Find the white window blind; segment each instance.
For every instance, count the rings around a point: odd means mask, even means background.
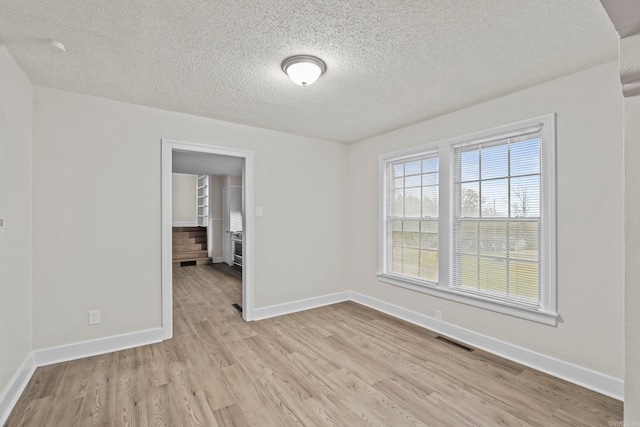
[[[555,115],[551,114],[464,135],[380,155],[380,268],[378,275],[379,281],[414,291],[549,325],[555,325],[558,317],[556,267],[555,188]]]
[[[439,176],[439,162],[436,150],[414,156],[386,161],[386,199],[385,218],[387,235],[385,241],[385,273],[411,278],[430,283],[438,283],[438,232],[439,196],[438,192]]]
[[[542,179],[544,175],[542,157],[543,132],[540,126],[505,135],[452,145],[453,191],[453,213],[452,230],[453,248],[452,289],[520,306],[541,307],[541,263],[543,246],[541,240],[544,225],[541,220],[543,210]]]

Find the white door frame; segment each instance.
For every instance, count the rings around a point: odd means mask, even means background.
[[[162,146],[161,188],[162,194],[161,204],[162,244],[162,326],[164,338],[169,340],[173,335],[173,306],[172,289],[173,285],[172,276],[173,269],[172,260],[172,155],[174,151],[183,151],[239,157],[244,159],[243,184],[243,263],[242,286],[242,316],[245,321],[253,321],[253,216],[253,188],[254,180],[253,151],[237,149],[174,140],[162,138],[161,142]]]

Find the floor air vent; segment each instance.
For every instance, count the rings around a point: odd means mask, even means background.
[[[239,312],[242,313],[242,307],[239,305],[235,303],[231,305]]]
[[[184,261],[180,262],[180,264],[181,267],[188,266],[193,266],[197,265],[197,262],[195,261]]]
[[[463,344],[454,341],[446,337],[441,336],[437,336],[436,339],[456,347],[464,350],[470,352],[474,351],[474,349],[466,346]]]

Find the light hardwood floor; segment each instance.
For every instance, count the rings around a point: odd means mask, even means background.
[[[350,302],[246,324],[232,304],[241,302],[239,274],[216,265],[176,268],[174,280],[175,338],[161,343],[60,364],[38,368],[7,422],[7,426],[244,426],[369,426],[473,426],[511,425],[520,426],[606,426],[622,419],[623,403],[478,350],[470,352],[436,339],[436,334]]]

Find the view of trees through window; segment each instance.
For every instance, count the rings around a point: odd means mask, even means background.
[[[391,233],[392,256],[391,271],[398,274],[409,276],[436,283],[438,279],[438,171],[438,158],[432,155],[409,159],[392,164],[389,171],[390,180],[388,216],[388,229]]]
[[[379,281],[415,291],[548,324],[553,324],[557,311],[555,201],[555,114],[539,117],[380,155],[382,204]]]
[[[493,293],[516,299],[537,304],[539,294],[540,194],[540,141],[538,137],[529,136],[515,141],[509,140],[484,147],[480,144],[454,149],[455,175],[454,191],[456,196],[457,209],[454,219],[454,285],[475,291]]]
[[[540,141],[538,137],[527,136],[522,138],[496,142],[488,145],[468,145],[454,149],[454,216],[453,220],[454,262],[453,285],[467,290],[494,294],[537,304],[539,291],[540,197]],[[439,161],[434,153],[393,162],[388,165],[388,188],[387,229],[391,236],[390,272],[436,283],[438,279]]]

